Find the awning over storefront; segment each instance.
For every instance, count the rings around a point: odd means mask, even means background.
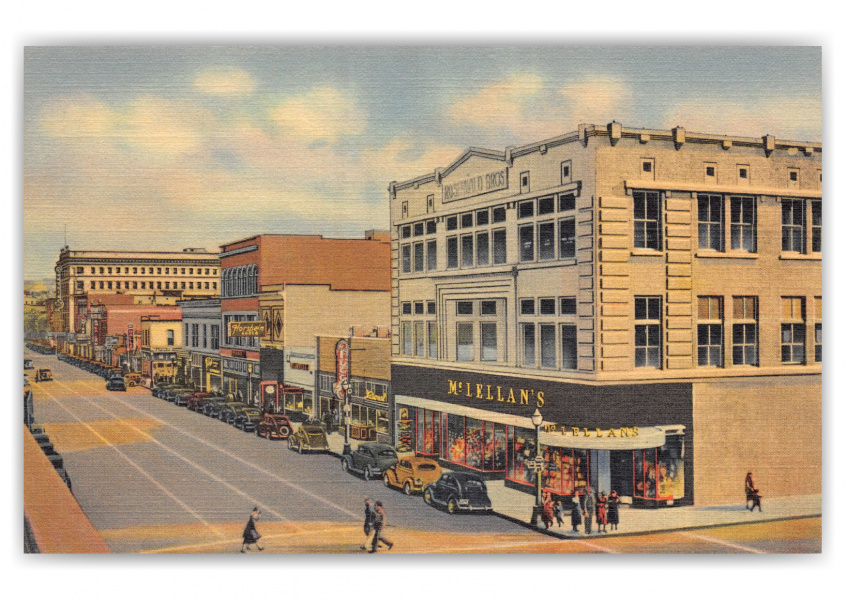
[[[598,434],[596,429],[579,428],[580,434],[575,436],[572,428],[568,427],[566,434],[559,431],[541,431],[540,442],[545,445],[558,447],[603,450],[631,450],[662,447],[665,443],[666,435],[683,435],[685,430],[684,425],[637,427],[637,432],[634,436],[631,427],[618,428],[613,430],[603,429]],[[533,430],[535,430],[530,418],[505,414],[454,404],[400,395],[395,395],[395,403],[399,404],[441,412]]]

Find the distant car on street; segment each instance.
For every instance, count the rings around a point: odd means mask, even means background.
[[[161,396],[166,401],[175,403],[179,395],[189,393],[193,393],[194,389],[181,386],[177,387],[166,389]]]
[[[256,430],[259,422],[263,419],[263,412],[258,408],[249,406],[237,410],[236,415],[232,424],[237,428],[248,433]]]
[[[487,488],[483,479],[473,473],[448,472],[443,474],[436,482],[425,487],[423,494],[424,502],[432,506],[438,506],[446,508],[447,512],[451,514],[461,511],[482,511],[491,512],[492,504],[487,492]]]
[[[238,402],[226,402],[221,408],[218,418],[222,421],[228,424],[233,424],[234,420],[237,415],[238,410],[247,407],[244,403]]]
[[[35,382],[52,381],[52,373],[50,369],[37,369],[35,376]]]
[[[131,372],[125,375],[124,378],[127,386],[132,387],[139,385],[141,382],[141,373]]]
[[[106,387],[107,391],[126,391],[126,385],[124,380],[122,376],[118,374],[114,374],[107,380]]]
[[[151,392],[154,397],[163,398],[164,393],[169,389],[180,387],[179,384],[169,383],[157,383],[151,388]]]
[[[200,391],[194,393],[188,397],[186,407],[190,410],[197,412],[202,412],[203,406],[208,402],[217,400],[218,401],[223,401],[223,397],[213,395],[212,393]]]
[[[387,487],[401,488],[406,495],[410,495],[415,492],[421,492],[425,486],[433,483],[439,479],[442,473],[440,465],[432,459],[418,456],[401,457],[396,464],[384,472],[383,481]]]
[[[203,405],[202,410],[204,415],[210,417],[215,418],[219,418],[221,410],[226,407],[227,401],[224,399],[216,399],[207,402]]]
[[[396,452],[392,447],[386,444],[375,442],[362,442],[353,453],[343,455],[341,465],[344,471],[362,474],[366,481],[380,476],[388,469],[394,466],[398,460]]]
[[[259,423],[255,434],[260,437],[264,437],[268,439],[287,439],[292,433],[294,429],[292,424],[288,416],[284,414],[272,413],[266,413],[264,417]]]
[[[329,451],[328,439],[325,431],[322,427],[314,425],[301,425],[294,434],[288,437],[287,443],[289,449],[295,450],[301,454],[305,451]]]

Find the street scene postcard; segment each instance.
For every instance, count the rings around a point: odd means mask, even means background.
[[[428,46],[29,46],[23,50],[23,548],[25,553],[200,554],[812,554],[822,552],[822,55],[820,47]]]

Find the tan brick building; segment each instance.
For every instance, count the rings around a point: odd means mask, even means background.
[[[536,408],[543,414],[544,487],[562,497],[587,482],[606,492],[611,488],[646,505],[730,502],[742,497],[744,475],[751,470],[766,495],[817,493],[821,490],[822,174],[822,144],[684,132],[627,128],[615,122],[605,126],[583,125],[572,133],[504,151],[471,148],[446,168],[390,186],[393,253],[392,383],[399,412],[406,408],[415,429],[413,449],[455,466],[481,471],[528,491],[536,480],[523,459],[534,454],[535,432],[529,418]],[[787,440],[791,430],[803,440],[800,446]]]

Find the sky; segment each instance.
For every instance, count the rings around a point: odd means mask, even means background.
[[[260,233],[322,234],[328,237],[361,237],[366,229],[388,228],[388,183],[422,175],[449,164],[470,146],[500,150],[574,131],[580,123],[606,124],[613,119],[631,127],[670,128],[679,125],[690,131],[808,141],[822,140],[822,68],[820,47],[624,47],[620,46],[418,47],[219,47],[29,47],[24,50],[24,279],[50,278],[62,245],[79,250],[174,250],[198,246],[216,252],[221,244]]]

